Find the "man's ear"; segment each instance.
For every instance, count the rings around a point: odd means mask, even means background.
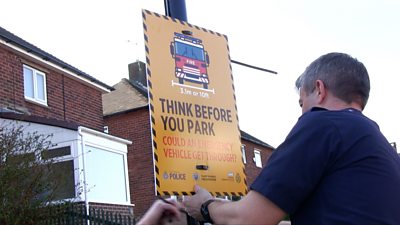
[[[320,103],[324,101],[326,97],[327,93],[327,90],[324,83],[320,80],[316,80],[315,82],[316,90],[316,94],[318,98],[318,102]]]

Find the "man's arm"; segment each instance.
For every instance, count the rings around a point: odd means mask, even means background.
[[[239,201],[234,202],[226,201],[217,201],[210,203],[208,207],[210,215],[215,224],[277,224],[282,220],[286,213],[272,202],[262,195],[255,191],[250,191],[244,198]],[[189,214],[200,221],[203,219],[200,213],[201,204],[204,203],[206,196],[206,190],[196,186],[196,195],[186,198],[183,203],[186,207]]]

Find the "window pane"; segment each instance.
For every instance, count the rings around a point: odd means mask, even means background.
[[[57,187],[54,194],[56,200],[66,199],[75,197],[75,190],[74,173],[74,169],[73,160],[68,160],[70,161],[66,161],[57,163],[51,165],[51,169],[53,173],[53,177],[51,178],[57,185]]]
[[[47,150],[42,152],[42,158],[46,160],[47,159],[59,157],[66,156],[71,154],[70,147],[71,146],[67,146],[59,148],[58,148]]]
[[[34,98],[33,79],[33,71],[31,69],[24,67],[23,66],[24,80],[24,91],[25,97],[27,97]]]
[[[44,101],[45,99],[45,80],[44,75],[36,73],[37,91],[37,98]]]
[[[241,147],[242,155],[243,163],[246,164],[247,162],[246,158],[246,154],[245,145],[242,145]]]
[[[260,152],[255,150],[254,153],[254,158],[256,166],[261,168],[262,166],[262,161]]]
[[[121,202],[127,202],[127,193],[125,179],[126,176],[124,160],[124,156],[121,154],[92,147],[85,145],[86,149],[91,151],[85,155],[85,159],[87,175],[87,184],[89,189],[88,196],[90,201],[98,201]]]

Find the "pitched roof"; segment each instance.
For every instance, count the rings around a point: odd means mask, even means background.
[[[75,123],[75,122],[59,120],[52,118],[48,118],[34,115],[22,114],[16,113],[12,111],[1,111],[0,109],[0,118],[14,120],[29,122],[52,126],[69,129],[72,130],[78,130],[79,124]]]
[[[92,82],[104,88],[109,90],[113,90],[113,88],[80,70],[70,65],[50,54],[30,43],[17,36],[12,33],[1,27],[0,28],[0,38],[13,45],[25,50],[29,53],[34,55],[44,60],[52,63],[79,76]]]
[[[148,105],[148,100],[147,95],[148,94],[144,95],[144,91],[137,87],[133,84],[127,79],[123,78],[121,81],[113,86],[115,90],[111,92],[102,95],[103,107],[103,116],[109,116],[120,113],[131,111],[138,108],[147,107]]]
[[[242,140],[243,139],[249,141],[256,144],[260,145],[264,147],[271,148],[273,151],[275,148],[268,144],[262,141],[247,133],[241,130],[240,131]]]

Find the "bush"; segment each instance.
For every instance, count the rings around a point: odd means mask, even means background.
[[[54,192],[57,186],[56,180],[52,178],[51,164],[53,163],[52,159],[42,159],[42,153],[51,147],[50,139],[52,135],[41,135],[36,132],[30,133],[24,131],[25,127],[15,122],[11,122],[7,124],[3,123],[0,127],[0,224],[5,225],[23,224],[25,225],[36,224],[46,216],[43,207],[53,200]]]

